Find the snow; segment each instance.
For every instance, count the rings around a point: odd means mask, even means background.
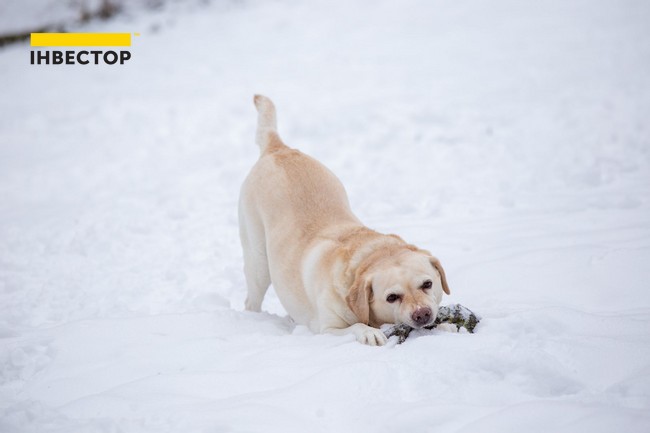
[[[158,10],[90,24],[83,31],[139,32],[125,66],[30,66],[28,44],[0,49],[0,432],[6,432],[332,432],[385,432],[417,430],[444,432],[609,432],[650,430],[650,199],[650,8],[645,1],[586,0],[526,2],[512,0],[303,2],[216,2],[199,7],[166,6]],[[277,103],[280,132],[286,142],[320,159],[342,179],[356,214],[372,228],[397,234],[437,255],[445,267],[452,293],[443,304],[462,303],[483,318],[473,335],[444,326],[383,348],[364,347],[347,337],[314,334],[290,322],[272,291],[260,315],[242,311],[245,294],[236,213],[239,186],[255,159],[253,93],[265,93]],[[17,20],[0,15],[0,27],[7,29]]]

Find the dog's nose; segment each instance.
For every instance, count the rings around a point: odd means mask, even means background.
[[[415,310],[411,317],[414,322],[419,326],[423,326],[427,325],[430,321],[432,316],[432,312],[431,308],[427,307],[422,307]]]

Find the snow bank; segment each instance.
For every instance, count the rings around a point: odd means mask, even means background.
[[[92,25],[86,30],[140,32],[126,66],[32,66],[27,45],[8,46],[0,54],[0,432],[282,431],[390,432],[413,429],[435,431],[646,432],[650,423],[650,267],[650,141],[650,39],[647,25],[650,9],[644,1],[454,2],[408,0],[404,2],[218,2],[201,8],[173,9]],[[369,349],[345,337],[314,335],[289,321],[273,292],[265,302],[263,315],[242,312],[245,294],[236,218],[238,187],[255,158],[253,93],[271,95],[279,110],[279,128],[286,141],[326,163],[346,184],[354,211],[372,228],[397,233],[442,258],[453,294],[444,301],[465,304],[484,318],[473,336],[443,328],[411,337],[401,346]]]

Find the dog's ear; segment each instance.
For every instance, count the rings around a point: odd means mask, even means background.
[[[434,267],[439,273],[441,278],[442,285],[444,292],[448,295],[450,295],[450,291],[448,285],[445,272],[440,262],[436,257],[430,256],[429,258],[431,263]]]
[[[371,282],[362,275],[357,274],[353,283],[349,290],[346,300],[349,307],[357,317],[360,323],[369,324],[370,318],[370,300],[372,292]]]

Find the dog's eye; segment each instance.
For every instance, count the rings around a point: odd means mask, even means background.
[[[400,296],[396,294],[390,294],[386,299],[387,302],[389,303],[393,303],[401,298],[400,297]]]
[[[432,282],[431,280],[428,280],[424,281],[421,287],[423,289],[430,289],[432,286]]]

